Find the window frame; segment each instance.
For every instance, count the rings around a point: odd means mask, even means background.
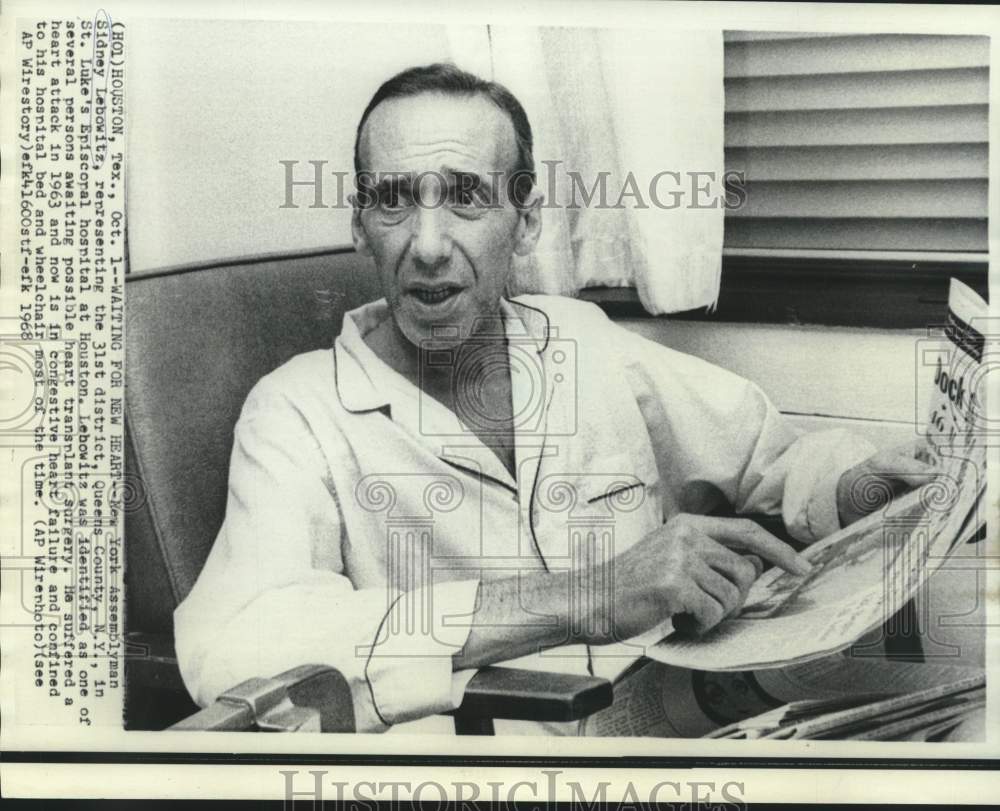
[[[988,258],[987,254],[921,255],[917,258],[871,252],[831,252],[751,251],[724,248],[720,294],[716,308],[710,312],[703,308],[662,316],[651,316],[642,306],[634,287],[592,287],[580,291],[579,298],[597,303],[610,316],[618,318],[668,318],[693,321],[840,326],[903,329],[923,328],[945,322],[950,278],[957,278],[986,299],[988,284]]]

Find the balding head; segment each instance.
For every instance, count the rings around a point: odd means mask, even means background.
[[[532,132],[527,116],[521,104],[512,93],[499,83],[482,79],[451,64],[437,63],[403,70],[382,84],[369,102],[359,122],[356,134],[354,153],[354,164],[356,173],[377,170],[367,162],[367,134],[369,120],[380,105],[390,100],[416,97],[422,95],[439,95],[465,97],[480,96],[502,112],[509,121],[512,132],[515,152],[513,164],[502,168],[510,172],[509,196],[515,205],[521,205],[527,200],[535,181]],[[372,124],[376,127],[380,122],[376,119]],[[500,140],[506,140],[506,134]]]

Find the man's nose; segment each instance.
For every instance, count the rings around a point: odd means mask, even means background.
[[[414,229],[411,245],[411,249],[414,260],[419,264],[431,268],[436,268],[448,260],[451,252],[451,241],[445,221],[445,212],[442,207],[430,207],[418,206],[414,221]]]

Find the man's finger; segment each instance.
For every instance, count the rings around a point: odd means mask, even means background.
[[[936,451],[932,445],[925,439],[915,443],[914,451],[912,455],[917,459],[934,467],[938,467],[938,456]]]
[[[699,636],[719,624],[725,617],[725,611],[722,604],[693,584],[685,601],[689,609],[674,615],[671,619],[675,630],[685,635],[692,636]]]
[[[801,575],[808,574],[812,569],[811,564],[791,547],[749,519],[737,519],[697,516],[696,528],[724,545],[753,552],[777,565],[792,574]]]
[[[938,472],[936,467],[913,457],[897,455],[889,458],[872,460],[871,469],[874,474],[888,479],[901,481],[912,486],[924,484],[936,476]]]
[[[925,437],[905,441],[886,448],[883,452],[892,456],[898,455],[911,458],[915,458],[921,461],[929,462],[933,460],[934,456],[933,451],[931,446]]]
[[[727,578],[745,595],[758,575],[758,569],[744,556],[714,541],[711,543],[714,548],[707,548],[704,555],[705,562],[723,576]]]
[[[724,614],[728,616],[741,606],[742,602],[743,590],[738,584],[709,566],[705,565],[695,572],[694,576],[698,586],[705,592],[711,595],[722,606]]]

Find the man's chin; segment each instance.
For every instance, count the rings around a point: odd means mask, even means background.
[[[410,343],[426,352],[441,351],[453,349],[461,345],[468,338],[468,328],[462,323],[435,323],[429,324],[405,318],[400,318],[396,321],[402,333]]]
[[[396,314],[397,323],[408,340],[416,346],[429,350],[450,349],[463,343],[469,336],[469,320],[456,304],[454,300],[465,296],[464,292],[458,294],[443,305],[427,305],[408,295]]]

